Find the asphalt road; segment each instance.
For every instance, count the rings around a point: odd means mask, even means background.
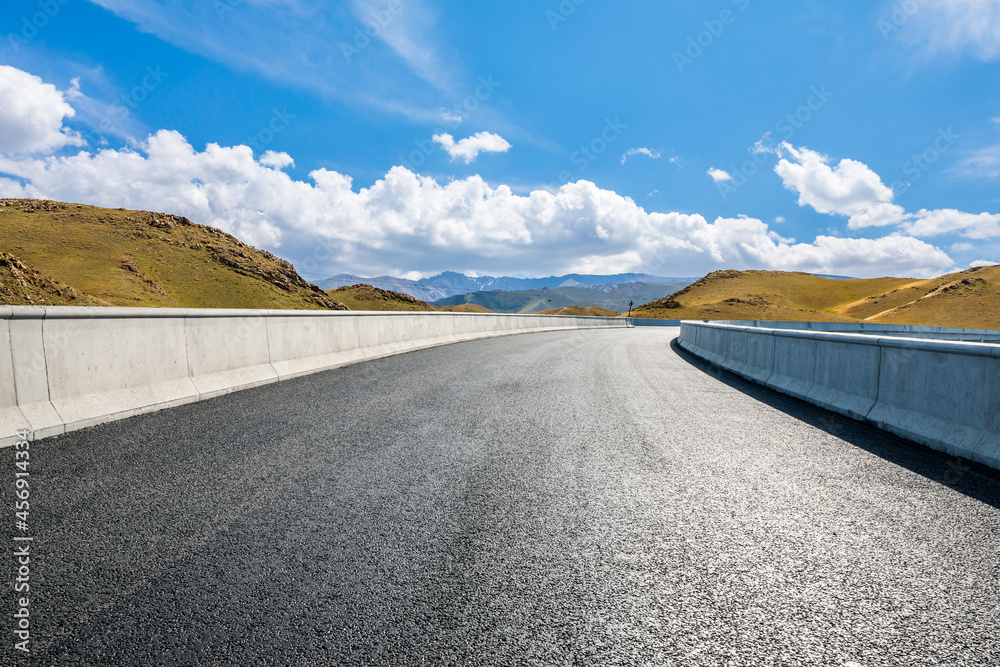
[[[677,329],[636,329],[522,335],[430,349],[269,386],[34,443],[31,448],[31,658],[14,651],[14,592],[5,591],[0,663],[51,665],[329,665],[335,664],[566,665],[1000,665],[1000,481],[960,462],[719,373],[669,345]],[[14,449],[2,450],[4,506],[13,515]],[[5,565],[13,580],[16,564],[11,556]]]

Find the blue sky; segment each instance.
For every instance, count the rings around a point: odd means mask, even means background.
[[[425,276],[444,270],[511,275],[635,271],[686,276],[723,268],[761,268],[855,275],[933,275],[1000,258],[1000,3],[965,0],[767,3],[757,0],[609,3],[586,0],[516,3],[427,0],[172,0],[8,0],[0,16],[0,196],[31,196],[168,211],[219,227],[290,260],[311,279],[342,272]]]

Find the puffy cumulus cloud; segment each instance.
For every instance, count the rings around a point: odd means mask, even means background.
[[[906,3],[894,5],[891,20],[883,24],[883,32],[888,35],[898,31],[900,37],[911,42],[923,44],[931,55],[941,54],[968,55],[983,61],[1000,61],[1000,5],[994,0],[920,0],[913,11],[908,10]],[[913,29],[907,24],[911,22]]]
[[[922,210],[910,216],[908,221],[904,225],[907,232],[913,236],[926,237],[955,233],[973,239],[990,239],[1000,237],[1000,215],[984,213],[978,214],[972,214],[950,209],[941,210]]]
[[[85,143],[79,135],[64,127],[64,119],[75,116],[75,110],[66,100],[66,95],[40,78],[10,66],[0,65],[0,153],[48,153],[68,145],[81,146]],[[79,95],[78,82],[68,92],[69,96]]]
[[[725,264],[737,268],[761,268],[863,277],[890,275],[905,275],[919,277],[930,277],[940,275],[954,266],[952,259],[943,251],[921,240],[898,234],[876,239],[841,238],[828,236],[818,236],[813,243],[795,243],[768,231],[767,224],[752,218],[720,219],[711,226],[712,246],[719,255],[726,258]]]
[[[970,263],[970,268],[979,268],[984,267],[995,266],[1000,265],[996,262],[988,260],[977,260]]]
[[[972,214],[950,209],[930,210],[908,213],[900,206],[892,203],[893,191],[883,184],[879,176],[864,164],[853,160],[842,160],[836,168],[830,166],[828,157],[805,148],[795,148],[785,142],[777,151],[782,157],[775,169],[787,188],[798,193],[800,206],[809,206],[820,213],[849,217],[848,227],[853,230],[874,227],[896,226],[898,230],[911,236],[923,238],[952,234],[958,234],[973,239],[990,239],[1000,237],[1000,215],[986,213]]]
[[[278,169],[284,169],[295,165],[292,157],[286,153],[282,152],[277,152],[269,150],[262,155],[259,160],[260,164]]]
[[[538,190],[521,197],[506,186],[491,187],[478,175],[444,184],[397,166],[369,187],[356,189],[350,176],[323,169],[312,172],[309,181],[298,181],[282,170],[292,159],[283,153],[266,153],[257,160],[248,146],[224,147],[212,143],[198,152],[177,132],[160,131],[132,150],[110,150],[59,157],[0,157],[0,172],[14,178],[0,179],[0,196],[32,196],[175,213],[228,231],[253,244],[275,250],[310,272],[332,270],[362,274],[430,272],[446,268],[470,271],[554,274],[581,271],[600,273],[643,271],[688,276],[721,267],[783,269],[864,276],[888,273],[929,276],[953,267],[945,252],[911,237],[896,235],[876,240],[821,237],[810,243],[796,243],[772,233],[764,222],[752,218],[718,219],[711,223],[698,214],[647,212],[631,199],[584,181],[567,184],[555,191]]]
[[[878,203],[866,209],[854,212],[850,216],[848,225],[849,229],[860,229],[868,227],[879,227],[899,224],[905,220],[906,216],[905,210],[900,206],[889,203]]]
[[[444,148],[453,160],[461,158],[468,164],[475,160],[481,152],[506,152],[512,147],[504,138],[498,135],[484,131],[456,142],[453,136],[447,133],[438,134],[433,136],[433,140]]]
[[[789,155],[791,159],[782,156],[774,171],[781,177],[786,188],[797,193],[800,206],[810,206],[820,213],[852,216],[870,210],[877,205],[892,202],[893,191],[883,183],[878,175],[861,162],[844,158],[835,168],[829,165],[830,159],[826,156],[806,148],[796,148],[785,142],[778,149],[779,156]]]
[[[710,168],[706,173],[712,178],[714,182],[718,183],[732,180],[733,176],[729,173],[723,170],[715,168]]]

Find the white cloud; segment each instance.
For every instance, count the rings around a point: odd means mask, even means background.
[[[958,233],[968,238],[975,239],[988,239],[1000,237],[1000,215],[984,213],[978,214],[972,214],[950,209],[928,211],[924,209],[910,216],[904,227],[909,234],[920,237],[934,236],[953,233]]]
[[[809,206],[820,213],[849,217],[848,228],[854,230],[873,227],[895,226],[908,235],[920,238],[956,234],[975,239],[988,239],[1000,237],[1000,215],[986,213],[972,214],[952,209],[922,210],[916,213],[907,213],[902,207],[892,203],[893,191],[884,185],[878,175],[862,163],[845,159],[835,168],[829,167],[829,158],[807,148],[795,148],[786,143],[779,148],[780,155],[789,155],[791,159],[782,157],[775,169],[787,189],[798,192],[800,206]]]
[[[284,169],[288,167],[294,166],[294,159],[288,154],[283,152],[279,152],[268,150],[260,157],[258,161],[262,165],[279,169]]]
[[[781,177],[786,188],[799,194],[799,206],[810,206],[820,213],[852,216],[869,210],[877,205],[892,202],[894,192],[882,183],[881,178],[862,163],[844,158],[836,167],[829,166],[829,157],[805,148],[796,148],[784,142],[779,149],[779,155],[789,154],[792,159],[782,157],[774,171]]]
[[[453,110],[441,109],[441,120],[450,124],[459,124],[463,122],[464,118],[460,112]]]
[[[963,252],[971,250],[975,247],[971,243],[965,242],[960,242],[952,244],[949,248],[951,252]]]
[[[717,183],[732,180],[732,176],[727,172],[723,170],[715,168],[710,168],[706,173]]]
[[[510,143],[499,135],[487,132],[480,132],[472,136],[456,142],[451,134],[444,133],[433,136],[433,140],[444,148],[453,160],[461,158],[468,164],[475,160],[481,152],[507,152],[511,147]]]
[[[351,176],[323,169],[311,172],[307,181],[296,180],[283,170],[295,164],[291,155],[270,150],[257,157],[248,146],[223,147],[212,143],[199,152],[178,132],[162,130],[131,147],[40,158],[23,152],[0,155],[0,196],[37,197],[175,213],[223,229],[255,245],[277,251],[311,273],[327,270],[369,274],[453,270],[534,274],[582,271],[601,273],[636,271],[687,276],[721,267],[796,270],[865,276],[888,273],[929,276],[954,266],[947,254],[926,242],[898,233],[879,239],[845,239],[822,235],[810,244],[783,238],[757,218],[719,218],[711,223],[698,214],[647,212],[630,199],[586,181],[565,184],[556,191],[536,190],[519,197],[508,185],[491,186],[478,175],[444,184],[397,166],[370,186],[355,189]],[[507,151],[511,146],[500,136],[483,132],[457,142],[449,134],[435,137],[453,156],[473,160],[480,151]],[[986,230],[997,221],[955,212],[922,212],[912,220],[926,226]],[[59,91],[42,88],[51,102],[66,103]],[[59,122],[69,114],[66,108],[59,108]],[[29,77],[34,90],[42,81]],[[63,129],[50,123],[49,132]]]
[[[893,5],[895,11],[902,11],[903,24],[899,26],[899,36],[911,43],[923,45],[929,55],[947,54],[952,55],[967,55],[983,61],[1000,61],[1000,5],[994,0],[919,0],[916,11],[908,13],[901,9],[902,2]],[[912,20],[912,29],[908,24]]]
[[[889,203],[877,203],[868,208],[853,212],[850,216],[848,226],[852,230],[870,227],[880,227],[900,224],[906,217],[905,210],[900,206]]]
[[[432,14],[423,5],[422,0],[410,0],[388,4],[382,0],[352,0],[350,4],[357,19],[373,30],[377,38],[385,42],[413,72],[441,91],[449,91],[454,85],[452,70],[439,55],[434,46],[442,40],[442,28],[436,25]]]
[[[73,100],[83,97],[83,94],[80,89],[80,77],[73,77],[70,82],[70,88],[63,93],[66,98]]]
[[[13,67],[0,65],[0,153],[48,153],[66,146],[82,146],[85,142],[81,137],[63,125],[65,119],[75,116],[75,111],[65,98],[76,96],[79,92],[78,81],[64,94],[40,78]]]
[[[398,166],[369,187],[355,190],[350,176],[322,169],[310,173],[310,181],[297,181],[280,169],[291,157],[275,153],[256,161],[249,146],[223,147],[213,144],[198,152],[177,132],[159,131],[135,150],[109,150],[66,157],[0,159],[0,172],[25,180],[26,184],[0,179],[0,196],[34,196],[175,213],[226,230],[255,245],[277,250],[309,271],[332,270],[363,274],[450,269],[525,274],[642,271],[688,276],[721,267],[782,269],[864,276],[890,273],[931,276],[953,267],[953,261],[941,250],[915,238],[897,235],[874,240],[819,237],[812,243],[794,243],[775,236],[764,222],[753,218],[718,219],[711,224],[699,215],[647,212],[628,198],[585,181],[566,184],[554,192],[539,190],[517,197],[508,186],[490,187],[479,175],[443,184]]]
[[[784,223],[786,222],[786,218],[782,216],[778,216],[774,218],[774,222],[777,223]]]
[[[634,148],[629,149],[622,155],[621,164],[624,165],[629,157],[632,157],[638,155],[644,155],[652,159],[659,159],[662,155],[661,151],[657,151],[644,147]]]
[[[993,179],[1000,178],[1000,144],[980,149],[959,163],[956,169],[963,176],[973,178],[986,178]]]
[[[970,268],[976,268],[1000,265],[996,262],[991,261],[987,260],[978,260],[974,261],[970,264]]]
[[[866,277],[893,275],[928,277],[940,275],[953,267],[954,263],[948,255],[939,249],[915,238],[896,234],[876,239],[861,239],[818,236],[813,243],[788,243],[771,238],[766,232],[766,225],[758,220],[744,219],[740,220],[717,220],[715,224],[723,236],[729,254],[739,256],[744,266],[761,267],[773,269]]]

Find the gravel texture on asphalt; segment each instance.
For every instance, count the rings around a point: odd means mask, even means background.
[[[676,328],[525,334],[430,349],[283,382],[31,444],[31,658],[13,651],[14,592],[6,591],[0,663],[51,665],[849,665],[1000,665],[1000,476],[718,372],[671,344]],[[2,450],[4,505],[13,538],[14,448]],[[12,584],[17,565],[11,556],[5,564]]]

